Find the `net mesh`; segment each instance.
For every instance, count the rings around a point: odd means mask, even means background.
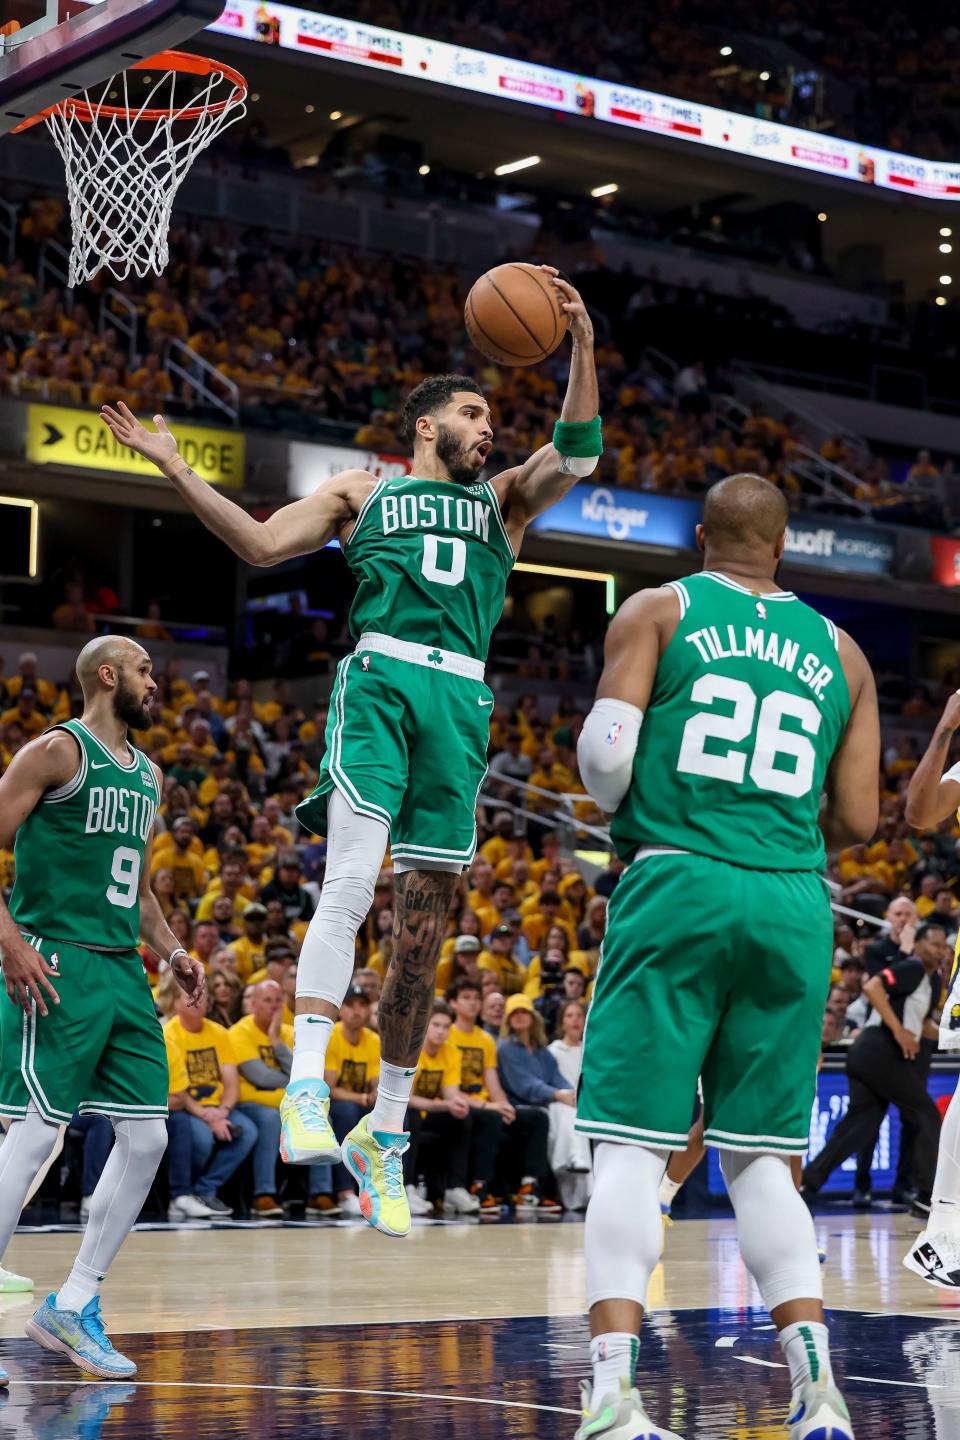
[[[204,74],[169,69],[157,78],[136,69],[118,73],[96,89],[62,103],[45,121],[64,161],[72,229],[69,282],[72,288],[106,269],[117,279],[163,272],[169,260],[168,237],[172,208],[180,185],[197,156],[246,111],[246,92],[218,68]]]

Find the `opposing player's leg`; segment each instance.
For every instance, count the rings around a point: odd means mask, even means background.
[[[904,1258],[903,1265],[937,1288],[960,1290],[960,1092],[954,1091],[941,1128],[939,1148],[929,1216],[925,1227]]]
[[[938,1288],[960,1290],[960,1098],[955,1090],[942,1123],[929,1215],[926,1226],[904,1258],[904,1266]],[[939,1049],[950,1051],[960,1049],[960,965],[955,957],[948,994],[940,1023]]]
[[[325,1052],[354,968],[357,934],[372,905],[375,884],[382,865],[389,832],[385,822],[354,810],[343,794],[335,790],[326,805],[327,859],[320,900],[303,942],[298,965],[294,1055],[290,1082],[280,1108],[281,1127],[280,1154],[288,1164],[335,1164],[341,1160],[341,1150],[329,1122],[329,1090],[324,1080]]]
[[[25,1332],[45,1348],[65,1356],[86,1373],[104,1378],[123,1379],[136,1374],[136,1364],[116,1350],[106,1333],[100,1311],[100,1292],[107,1272],[138,1217],[152,1185],[167,1142],[165,1120],[157,1117],[141,1119],[114,1119],[115,1143],[91,1200],[88,1222],[81,1248],[69,1276],[58,1292],[51,1293],[25,1326]]]
[[[670,1154],[665,1173],[660,1188],[660,1203],[661,1213],[665,1224],[669,1224],[673,1202],[680,1190],[702,1161],[706,1153],[706,1148],[703,1136],[703,1117],[701,1113],[689,1132],[685,1152]]]

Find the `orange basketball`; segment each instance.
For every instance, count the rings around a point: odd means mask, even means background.
[[[567,331],[567,317],[562,310],[560,293],[550,284],[549,277],[537,267],[527,263],[511,262],[499,266],[487,272],[476,281],[470,291],[465,304],[465,325],[473,345],[489,358],[500,364],[515,367],[532,365],[544,359],[558,347]]]

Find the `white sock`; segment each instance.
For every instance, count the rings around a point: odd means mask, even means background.
[[[945,1231],[956,1236],[960,1231],[960,1100],[955,1090],[943,1121],[939,1146],[935,1179],[932,1194],[931,1211],[927,1226],[929,1232]]]
[[[56,1298],[56,1308],[73,1312],[80,1313],[89,1302],[99,1294],[105,1275],[86,1265],[78,1259],[74,1264],[69,1276],[58,1292]]]
[[[667,1174],[665,1174],[660,1187],[659,1196],[661,1207],[670,1208],[674,1199],[682,1187],[684,1181],[676,1182],[672,1181]]]
[[[314,1014],[296,1015],[294,1022],[294,1034],[295,1044],[290,1077],[290,1082],[311,1078],[323,1079],[327,1047],[333,1030],[334,1021],[328,1017]]]
[[[593,1375],[592,1407],[595,1408],[604,1397],[619,1395],[621,1377],[626,1377],[633,1388],[639,1348],[639,1337],[631,1333],[621,1332],[611,1332],[593,1338],[591,1342],[591,1356]]]
[[[401,1067],[381,1060],[376,1101],[369,1122],[369,1130],[395,1134],[404,1133],[404,1122],[417,1067]]]
[[[778,1337],[790,1370],[792,1391],[794,1395],[804,1383],[825,1379],[829,1385],[833,1379],[830,1359],[828,1330],[824,1323],[809,1321],[800,1321],[784,1327]]]

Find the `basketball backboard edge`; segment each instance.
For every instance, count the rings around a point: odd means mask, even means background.
[[[0,56],[0,137],[38,112],[109,77],[158,52],[181,45],[220,16],[225,0],[102,0],[79,14],[29,37]]]

